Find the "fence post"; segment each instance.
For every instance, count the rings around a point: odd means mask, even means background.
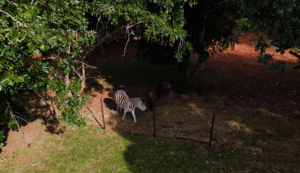
[[[156,134],[155,123],[155,106],[153,104],[153,121],[154,135],[155,139],[156,138]]]
[[[212,121],[211,130],[210,137],[209,148],[211,148],[212,135],[213,131],[214,121],[215,117],[215,113],[213,113],[213,117]]]
[[[105,125],[104,114],[103,109],[102,98],[100,98],[101,106],[102,113],[103,123],[103,129],[105,129]]]

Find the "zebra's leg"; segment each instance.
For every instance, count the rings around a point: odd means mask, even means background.
[[[122,108],[117,105],[117,111],[118,113],[122,112]]]
[[[126,115],[127,111],[124,110],[123,117],[122,116],[122,120],[123,122]]]
[[[135,123],[137,124],[136,118],[135,115],[135,111],[130,112],[132,113],[133,117]]]

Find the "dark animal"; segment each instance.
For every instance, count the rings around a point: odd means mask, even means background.
[[[131,112],[133,116],[134,122],[137,123],[135,115],[135,109],[137,106],[140,110],[144,111],[146,110],[146,106],[145,103],[144,98],[141,97],[131,98],[128,97],[125,91],[121,90],[117,90],[115,94],[115,101],[117,105],[117,111],[122,108],[124,109],[123,118],[122,116],[122,121],[123,121],[125,117],[127,112]]]
[[[150,111],[151,111],[155,108],[154,107],[159,100],[161,100],[161,99],[165,93],[166,92],[171,90],[172,89],[171,84],[171,82],[169,81],[162,81],[164,82],[159,82],[157,83],[149,94],[150,107]]]

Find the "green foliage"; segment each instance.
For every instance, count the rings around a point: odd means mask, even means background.
[[[61,1],[55,0],[47,1],[43,0],[41,1],[19,0],[13,2],[8,0],[0,2],[0,59],[0,94],[8,100],[19,92],[25,92],[29,90],[44,91],[49,87],[53,92],[55,89],[57,97],[55,102],[61,107],[62,103],[68,105],[60,110],[63,116],[61,119],[66,121],[73,125],[81,126],[81,124],[86,124],[86,119],[80,115],[81,106],[86,103],[86,98],[82,98],[78,93],[80,90],[80,81],[77,79],[72,80],[70,86],[65,84],[66,74],[71,72],[75,58],[81,53],[83,47],[89,46],[94,43],[95,32],[86,30],[88,23],[85,14],[89,8],[87,1],[82,0],[76,1]],[[17,123],[8,112],[15,113],[15,107],[7,107],[11,102],[6,102],[5,99],[0,99],[0,106],[6,108],[1,110],[0,117],[8,128],[16,128]],[[49,64],[49,59],[58,59],[57,63],[57,67]],[[31,58],[35,55],[40,53],[44,54],[42,58]],[[67,96],[68,92],[73,92],[73,96]],[[77,33],[80,33],[81,37],[77,37]],[[51,57],[51,53],[55,55],[55,58]],[[73,117],[68,119],[67,116]]]
[[[12,97],[19,92],[26,92],[29,90],[33,90],[42,92],[49,88],[52,92],[56,92],[55,102],[60,112],[60,120],[68,122],[68,124],[80,127],[86,125],[88,119],[80,114],[81,107],[86,103],[87,98],[79,95],[78,93],[81,89],[79,75],[74,69],[78,69],[75,62],[76,58],[84,56],[85,51],[96,42],[95,37],[95,31],[88,29],[88,20],[85,14],[93,15],[102,26],[107,26],[103,22],[108,22],[112,25],[119,26],[123,26],[128,34],[135,34],[130,28],[140,26],[146,28],[144,36],[155,40],[162,35],[166,38],[168,38],[170,43],[176,44],[176,40],[183,39],[187,36],[187,32],[183,28],[185,22],[183,4],[181,0],[171,1],[152,1],[134,0],[136,1],[118,0],[87,1],[83,0],[69,1],[64,0],[38,1],[23,0],[11,1],[7,0],[0,3],[0,59],[0,92],[4,94],[7,98]],[[6,122],[8,127],[15,127],[14,123],[9,120],[10,115],[1,111],[1,118],[7,116]],[[40,53],[44,56],[40,58],[33,58],[33,56]],[[10,104],[12,103],[0,100],[1,105]],[[194,5],[197,1],[190,1],[189,5]],[[181,54],[178,49],[179,57],[180,60]],[[185,49],[192,50],[191,46]],[[70,75],[72,71],[74,75]]]
[[[178,40],[187,36],[187,31],[183,27],[185,23],[184,15],[183,2],[180,0],[170,1],[148,0],[150,1],[139,0],[129,1],[125,0],[119,1],[103,0],[105,1],[94,1],[93,8],[94,15],[106,17],[110,20],[111,24],[118,24],[125,28],[128,34],[135,33],[131,31],[135,26],[135,28],[139,27],[144,29],[144,33],[143,35],[147,40],[152,39],[156,41],[163,36],[167,38],[169,43],[173,44]],[[193,5],[197,2],[192,1],[188,4]]]
[[[10,114],[9,114],[7,102],[5,100],[5,95],[3,91],[0,91],[0,113],[1,123],[9,123],[10,119]]]
[[[161,44],[157,44],[157,42],[153,39],[148,40],[146,37],[142,37],[138,45],[137,53],[135,57],[135,60],[142,61],[146,61],[152,64],[172,65],[177,65],[179,64],[177,59],[173,55],[176,50],[175,46],[170,46],[169,44],[163,45],[163,40],[159,40]]]
[[[276,62],[271,64],[269,70],[271,72],[279,72],[280,73],[284,71],[286,67],[285,65],[286,64],[280,61],[276,61]]]
[[[211,53],[221,52],[222,51],[230,46],[234,49],[234,45],[238,41],[232,39],[233,32],[232,31],[236,23],[234,19],[238,18],[232,14],[232,11],[237,10],[236,2],[232,1],[223,1],[221,2],[213,0],[208,1],[193,1],[193,4],[188,3],[178,4],[180,9],[182,8],[184,12],[180,19],[184,23],[180,25],[182,34],[178,34],[178,36],[174,36],[164,33],[168,31],[159,32],[157,37],[154,33],[152,38],[146,37],[141,39],[138,49],[138,53],[136,59],[148,60],[150,62],[166,64],[168,60],[170,64],[174,64],[173,59],[168,57],[174,57],[179,62],[185,62],[184,57],[188,57],[193,53],[203,53],[203,50],[207,50],[211,48]],[[165,9],[160,8],[160,4],[149,4],[153,7],[149,9],[151,13],[159,13]],[[144,35],[148,36],[149,27],[146,27]],[[170,13],[171,17],[175,17],[173,13]],[[173,22],[173,27],[177,28]]]
[[[296,56],[299,64],[299,65],[295,66],[294,69],[300,69],[300,55],[299,56],[296,52],[292,51],[289,51],[289,53],[295,56],[295,58]]]
[[[263,66],[268,66],[269,63],[272,59],[273,61],[273,56],[269,54],[263,54],[265,55],[261,55],[257,57],[258,61],[257,62],[261,64]]]
[[[19,129],[18,128],[17,122],[15,121],[10,121],[8,124],[8,128],[15,130]]]
[[[3,91],[0,91],[0,113],[1,125],[4,127],[11,128],[9,129],[17,130],[18,128],[18,124],[21,118],[22,119],[29,114],[25,108],[21,107],[20,107],[13,102],[12,101],[10,97],[11,96],[8,92],[6,95]],[[1,130],[0,132],[0,148],[2,144],[3,145],[3,138],[4,132],[3,134]]]
[[[295,47],[295,45],[299,43],[300,35],[300,22],[299,18],[300,10],[300,1],[290,0],[280,1],[282,0],[276,0],[272,1],[266,0],[261,1],[243,0],[241,3],[241,12],[242,16],[237,22],[241,29],[246,28],[252,31],[261,31],[268,34],[272,39],[271,45],[277,48],[276,52],[281,52],[279,53],[284,54],[287,49]],[[281,62],[277,62],[270,65],[270,71],[276,71],[281,72],[284,68],[284,64]],[[291,54],[296,56],[296,54]],[[260,44],[260,41],[257,43]]]
[[[261,55],[257,56],[258,60],[258,63],[262,64],[262,66],[270,66],[269,69],[270,72],[280,72],[280,73],[284,71],[285,69],[286,68],[284,63],[279,61],[273,62],[275,63],[271,63],[269,62],[273,60],[273,56],[269,54],[265,54],[265,50],[269,47],[264,40],[262,36],[258,41],[258,42],[255,47],[255,51],[259,51]],[[297,57],[298,55],[294,52],[290,51],[291,54]],[[297,68],[297,67],[298,66],[294,67]]]
[[[59,81],[53,85],[50,86],[51,89],[55,89],[56,92],[58,97],[56,97],[54,101],[57,106],[58,109],[61,113],[60,120],[66,122],[70,125],[80,127],[86,126],[88,121],[87,117],[82,117],[79,111],[83,108],[81,107],[86,104],[87,100],[87,96],[81,96],[77,94],[80,90],[81,89],[80,85],[80,81],[77,79],[72,79],[69,86],[65,86],[67,85],[63,82]],[[69,93],[69,92],[73,93],[72,97],[63,97]]]
[[[241,28],[242,32],[245,27],[250,27],[251,25],[248,20],[247,18],[241,18],[237,20],[236,19],[237,27]]]
[[[260,51],[260,54],[264,54],[266,49],[269,47],[266,43],[263,38],[263,35],[258,41],[258,42],[255,47],[255,51]]]
[[[284,63],[279,61],[277,61],[273,63],[268,63],[273,60],[273,56],[269,54],[262,54],[256,58],[258,58],[258,61],[256,61],[262,65],[262,66],[266,66],[270,65],[269,71],[272,72],[280,72],[280,73],[284,71],[285,69],[286,68]]]
[[[4,139],[4,132],[2,131],[0,131],[0,147],[3,147],[4,143],[3,144],[4,140],[3,137]]]

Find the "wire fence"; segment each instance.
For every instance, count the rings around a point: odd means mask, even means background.
[[[203,140],[197,140],[189,138],[181,137],[171,137],[163,135],[158,135],[156,134],[156,130],[155,107],[153,107],[153,135],[151,135],[155,138],[160,137],[158,138],[168,139],[172,140],[173,139],[189,141],[195,142],[203,144],[207,144],[208,143],[210,149],[212,145],[212,141],[216,142],[213,144],[217,144],[217,140],[212,138],[213,136],[213,132],[215,116],[215,113],[213,113],[212,121],[211,125],[209,141],[208,142]],[[116,105],[105,103],[106,107],[110,109],[110,110],[114,110],[117,111],[117,105]],[[104,128],[102,129],[105,129],[105,124],[103,110],[102,102],[102,98],[100,98],[101,104],[102,115]],[[164,128],[169,128],[162,125],[158,125]],[[206,138],[209,136],[201,136]],[[96,120],[98,122],[99,126],[101,124]]]

